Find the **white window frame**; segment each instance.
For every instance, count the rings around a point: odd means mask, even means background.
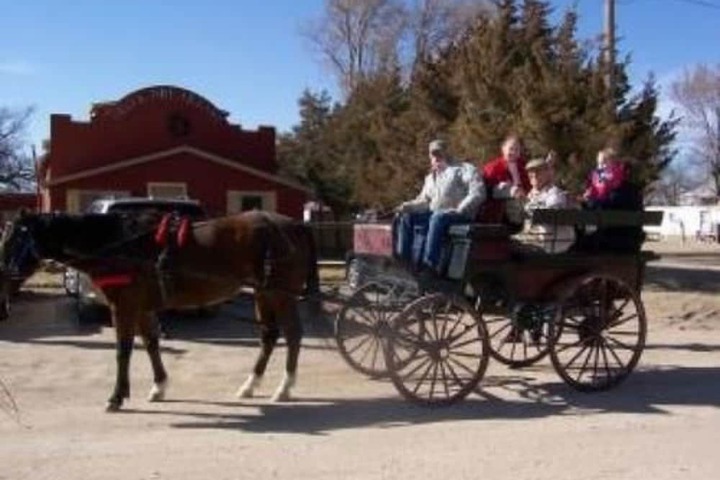
[[[226,208],[228,216],[241,212],[240,207],[242,204],[243,197],[262,197],[262,210],[267,211],[275,212],[277,207],[277,196],[275,191],[256,191],[234,190],[227,190],[227,197]]]
[[[184,198],[188,198],[187,191],[187,184],[184,182],[147,182],[147,193],[148,197],[157,198],[171,199]],[[182,190],[182,194],[178,195],[168,196],[158,196],[152,193],[154,188],[179,188]]]

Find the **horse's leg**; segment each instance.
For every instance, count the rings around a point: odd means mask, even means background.
[[[113,307],[113,321],[116,331],[116,360],[117,364],[116,381],[113,392],[108,400],[106,411],[111,412],[118,411],[121,407],[125,398],[129,398],[130,394],[129,367],[132,352],[134,337],[134,331],[133,318],[125,314],[120,314]]]
[[[280,384],[272,397],[272,401],[276,402],[289,400],[291,396],[290,391],[296,381],[296,377],[297,367],[303,333],[303,329],[298,312],[297,300],[293,297],[285,295],[283,301],[278,305],[282,310],[276,313],[283,315],[283,327],[287,345],[287,353],[285,374]]]
[[[167,384],[167,374],[160,355],[159,340],[161,330],[157,316],[151,312],[147,312],[142,315],[139,324],[139,329],[143,339],[144,344],[150,360],[153,372],[153,385],[148,396],[148,401],[164,401]]]
[[[261,345],[261,349],[252,372],[238,390],[236,395],[241,398],[250,398],[254,395],[254,391],[260,384],[266,369],[267,364],[279,337],[279,331],[276,321],[275,313],[272,307],[272,300],[267,294],[257,293],[255,300],[256,317],[260,334]]]

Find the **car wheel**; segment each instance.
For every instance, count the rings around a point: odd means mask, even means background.
[[[111,314],[108,306],[100,304],[90,304],[78,301],[76,304],[76,317],[79,324],[111,324]]]
[[[11,311],[11,303],[10,296],[4,291],[0,296],[0,322],[8,319],[10,315]]]

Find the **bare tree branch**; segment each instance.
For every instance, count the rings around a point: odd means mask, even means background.
[[[683,120],[686,127],[694,135],[693,162],[702,166],[704,171],[713,178],[716,193],[720,196],[720,65],[713,68],[705,65],[699,65],[692,71],[686,71],[681,79],[674,83],[671,88],[671,98],[680,105],[684,116]]]
[[[15,111],[5,108],[0,108],[0,188],[16,190],[20,190],[27,186],[35,180],[34,166],[31,158],[22,152],[25,145],[25,131],[28,120],[33,110],[29,108],[21,111]]]
[[[379,73],[385,73],[398,65],[403,67],[403,73],[408,74],[414,71],[420,61],[438,53],[460,37],[473,22],[478,14],[490,10],[489,2],[472,0],[343,0],[327,0],[323,17],[307,23],[302,33],[337,77],[343,92],[348,93],[360,82]]]

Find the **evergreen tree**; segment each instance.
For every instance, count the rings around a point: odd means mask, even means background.
[[[657,115],[658,90],[651,78],[634,96],[627,75],[628,57],[616,63],[612,97],[606,86],[602,52],[576,39],[577,11],[566,10],[557,25],[552,24],[550,3],[545,0],[495,0],[493,12],[479,14],[467,29],[450,36],[456,40],[434,54],[427,54],[414,63],[411,76],[404,77],[398,58],[388,57],[383,68],[363,77],[349,92],[343,104],[332,108],[328,96],[305,94],[301,100],[301,123],[290,135],[281,139],[281,152],[286,170],[313,184],[321,198],[342,213],[364,207],[388,208],[416,194],[427,167],[427,142],[436,137],[447,139],[455,156],[482,162],[498,153],[502,139],[510,132],[519,134],[525,141],[530,156],[545,155],[550,149],[558,153],[558,174],[566,188],[580,192],[588,172],[594,167],[597,150],[609,145],[618,146],[623,157],[634,159],[634,173],[642,186],[654,181],[672,159],[676,120],[662,120]]]
[[[338,108],[331,105],[331,98],[327,92],[315,93],[306,90],[298,102],[300,110],[300,124],[293,128],[292,133],[280,136],[277,144],[278,159],[281,173],[292,176],[314,188],[318,200],[329,205],[336,211],[343,211],[347,209],[347,198],[351,195],[352,187],[342,170],[335,168],[337,161],[333,140],[332,124]]]

